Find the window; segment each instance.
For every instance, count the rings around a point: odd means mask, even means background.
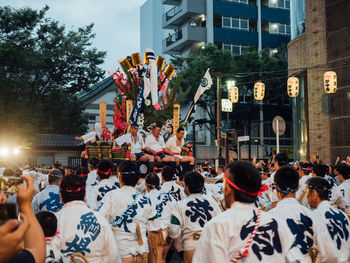
[[[225,28],[237,29],[244,30],[249,30],[249,19],[238,18],[234,17],[229,17],[223,16],[222,19],[222,27]]]
[[[240,28],[242,29],[249,30],[249,26],[248,19],[240,19]]]
[[[249,48],[248,47],[248,46],[239,45],[235,44],[231,44],[223,43],[222,48],[226,50],[230,50],[233,54],[237,54],[240,55]]]
[[[289,9],[290,1],[288,0],[268,0],[268,7],[277,8],[285,9]],[[264,1],[264,2],[266,6],[266,1]]]
[[[222,22],[222,27],[225,28],[231,28],[231,18],[229,17],[224,17],[223,15]]]
[[[88,115],[88,120],[93,121],[97,120],[96,119],[96,116],[94,115]]]
[[[269,33],[274,34],[290,35],[290,26],[285,24],[275,23],[270,22],[269,25]]]
[[[224,1],[233,2],[245,4],[248,4],[248,0],[226,0]]]

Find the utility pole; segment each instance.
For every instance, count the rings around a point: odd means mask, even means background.
[[[216,78],[217,76],[217,150],[218,166],[219,164],[219,163],[221,155],[221,78],[220,73],[217,73]]]

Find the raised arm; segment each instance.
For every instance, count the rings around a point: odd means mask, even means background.
[[[24,237],[24,243],[25,249],[31,252],[35,259],[35,263],[41,263],[45,262],[46,254],[46,247],[44,235],[43,231],[39,223],[36,218],[31,205],[35,191],[35,187],[34,187],[32,178],[27,176],[21,176],[26,182],[27,186],[21,184],[18,188],[17,201],[19,208],[20,212],[24,214],[28,219],[30,223],[30,226]]]

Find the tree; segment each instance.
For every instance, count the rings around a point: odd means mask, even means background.
[[[82,112],[83,107],[76,93],[87,89],[103,77],[104,72],[99,66],[103,63],[106,52],[101,52],[91,46],[91,41],[95,36],[92,32],[93,24],[75,30],[67,31],[65,27],[58,22],[46,17],[47,6],[39,11],[26,8],[16,10],[6,6],[0,8],[0,120],[2,133],[10,131],[14,134],[23,135],[32,135],[37,132],[44,133],[80,133],[85,131],[87,121]]]
[[[230,51],[219,49],[216,45],[208,44],[199,55],[192,54],[185,58],[173,55],[172,62],[176,67],[181,69],[180,73],[183,77],[181,82],[178,86],[185,90],[190,87],[191,89],[187,102],[192,101],[199,84],[207,68],[211,68],[210,72],[218,72],[223,73],[222,86],[225,87],[225,80],[234,79],[239,90],[240,96],[245,95],[248,100],[249,110],[257,110],[259,106],[254,99],[253,92],[254,83],[260,80],[264,82],[266,87],[266,91],[264,101],[268,103],[275,101],[285,93],[285,83],[287,76],[287,68],[286,47],[283,46],[278,49],[277,53],[271,54],[269,49],[263,49],[260,53],[254,48],[249,49],[241,55],[232,54]],[[216,81],[213,77],[213,86],[202,95],[198,103],[199,107],[206,111],[212,120],[216,120]],[[239,108],[239,104],[236,104],[236,112],[243,114],[247,109],[244,107]],[[225,90],[223,93],[223,98],[228,95]],[[216,132],[212,131],[213,135]]]

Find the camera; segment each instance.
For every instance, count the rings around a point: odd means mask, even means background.
[[[12,203],[7,203],[5,204],[0,204],[0,225],[3,225],[7,220],[12,219],[17,219],[18,217],[17,208],[16,204]]]

